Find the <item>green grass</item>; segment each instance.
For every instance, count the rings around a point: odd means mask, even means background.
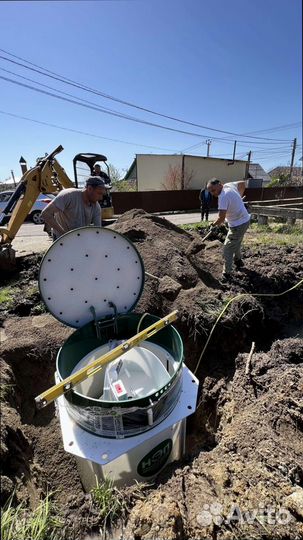
[[[8,307],[12,305],[14,300],[14,291],[11,287],[8,287],[0,289],[0,305],[3,304],[3,306]]]
[[[24,504],[22,503],[15,507],[12,506],[12,499],[11,497],[1,512],[1,536],[2,540],[60,540],[61,536],[62,521],[55,517],[54,507],[48,494],[35,510],[31,511],[25,508]]]
[[[42,302],[40,302],[34,306],[31,310],[31,315],[40,315],[48,312],[47,311],[45,304]]]
[[[217,298],[213,298],[210,296],[211,297],[203,298],[197,298],[197,304],[200,305],[203,310],[203,313],[211,318],[216,318],[219,314],[221,310],[224,306],[224,302],[223,302]]]
[[[29,299],[30,298],[34,296],[37,295],[38,291],[38,286],[33,286],[33,285],[25,289],[26,295]]]
[[[6,399],[10,391],[10,389],[14,387],[16,385],[12,384],[11,384],[0,382],[0,402],[2,403],[7,400]]]
[[[0,288],[0,310],[8,310],[14,307],[14,302],[18,303],[20,301],[29,301],[35,304],[32,309],[31,312],[32,315],[39,315],[47,312],[46,308],[43,302],[39,301],[40,297],[39,293],[38,286],[34,284],[20,289],[19,283],[10,283],[10,285],[6,287]]]
[[[190,224],[180,225],[180,228],[187,231],[191,231],[195,230],[199,232],[200,230],[209,229],[211,222],[204,221],[202,222]]]
[[[260,245],[295,246],[303,243],[303,226],[299,225],[291,225],[283,223],[270,223],[267,225],[260,225],[256,223],[252,223],[244,238],[244,244],[251,247]]]
[[[100,484],[96,476],[96,487],[91,490],[92,499],[94,504],[98,509],[101,517],[104,521],[104,523],[111,523],[123,514],[124,506],[123,498],[117,488],[114,487],[113,482],[110,478],[107,478],[102,482]]]
[[[244,245],[251,247],[257,247],[261,245],[270,246],[270,245],[281,246],[294,246],[303,244],[303,226],[301,222],[298,222],[301,224],[290,225],[286,223],[279,223],[271,222],[267,225],[260,225],[256,223],[252,223],[244,238]],[[200,232],[209,229],[210,223],[202,221],[201,223],[182,225],[181,228],[189,232],[194,231]]]

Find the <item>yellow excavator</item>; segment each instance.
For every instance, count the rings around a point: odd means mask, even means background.
[[[33,205],[40,194],[57,193],[63,189],[74,187],[79,188],[78,175],[78,166],[79,162],[85,165],[83,177],[87,177],[95,174],[95,164],[100,163],[107,168],[107,172],[101,171],[101,165],[98,172],[104,180],[106,184],[110,186],[110,175],[106,157],[100,154],[85,153],[76,155],[73,162],[75,181],[71,181],[64,169],[54,157],[64,149],[60,144],[52,153],[37,159],[36,165],[28,170],[25,162],[21,164],[22,172],[23,175],[16,189],[10,198],[0,216],[0,269],[10,270],[15,264],[15,253],[11,244],[21,226],[30,212]],[[112,219],[114,212],[109,188],[104,198],[100,203],[102,208],[102,220],[107,220]],[[2,226],[7,218],[8,214],[12,214],[5,227]]]

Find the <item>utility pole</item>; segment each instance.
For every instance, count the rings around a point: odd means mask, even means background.
[[[15,171],[11,170],[11,175],[13,180],[14,186],[15,187],[16,187],[16,183],[15,179],[14,172]]]
[[[248,156],[248,157],[245,170],[245,181],[248,177],[249,171],[249,167],[251,159],[251,153],[253,152],[249,151]]]
[[[185,185],[184,176],[184,154],[182,154],[182,158],[181,173],[181,187],[180,185],[181,190],[184,190]]]
[[[294,138],[292,150],[292,154],[291,159],[290,170],[289,179],[291,182],[292,178],[293,168],[295,156],[297,142],[297,138]]]
[[[206,141],[207,147],[207,157],[209,157],[210,150],[210,146],[212,142],[212,141],[211,139],[207,139]]]
[[[232,160],[234,161],[235,160],[235,156],[236,152],[237,141],[235,139],[234,143],[233,156]]]

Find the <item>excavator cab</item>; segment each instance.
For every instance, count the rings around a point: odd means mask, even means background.
[[[114,210],[112,203],[112,199],[110,191],[112,186],[111,185],[110,173],[106,157],[100,154],[84,153],[80,153],[75,156],[73,160],[74,175],[76,187],[83,187],[87,178],[90,176],[99,176],[105,181],[106,193],[104,196],[102,201],[99,201],[102,209],[102,220],[109,220],[113,218]]]
[[[107,187],[104,199],[101,203],[104,225],[109,224],[114,214],[110,192],[111,187],[110,180],[109,168],[106,162],[107,158],[103,155],[86,153],[76,155],[73,162],[75,177],[75,183],[72,182],[56,158],[57,154],[62,152],[63,148],[60,144],[53,152],[37,159],[34,167],[28,169],[23,157],[20,162],[23,175],[15,191],[0,214],[0,270],[13,270],[15,265],[15,252],[11,244],[34,204],[40,194],[57,194],[63,189],[83,186],[87,177],[92,175],[101,176],[104,180]],[[9,221],[7,222],[8,215],[10,215]]]

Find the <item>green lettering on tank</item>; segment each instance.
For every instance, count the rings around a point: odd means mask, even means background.
[[[159,444],[155,447],[145,456],[142,459],[138,465],[137,470],[138,474],[143,477],[147,477],[152,476],[161,470],[167,461],[171,453],[172,447],[172,439],[166,439]]]

